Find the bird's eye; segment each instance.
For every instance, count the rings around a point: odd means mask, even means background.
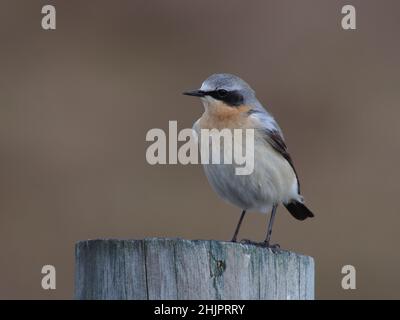
[[[221,89],[217,90],[217,92],[218,96],[222,98],[227,96],[228,95],[228,91],[223,89]]]

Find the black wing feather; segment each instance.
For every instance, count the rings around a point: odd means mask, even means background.
[[[277,131],[271,131],[267,130],[266,133],[268,143],[280,154],[285,158],[293,169],[296,176],[298,188],[298,194],[300,194],[300,185],[297,173],[290,155],[288,152],[287,147],[285,143],[281,134]],[[314,217],[313,213],[302,203],[294,199],[293,201],[284,205],[288,211],[292,214],[292,216],[299,220],[303,220],[307,218]]]
[[[286,159],[292,168],[296,176],[298,187],[298,192],[300,195],[300,184],[298,176],[291,157],[289,153],[286,145],[282,136],[278,131],[274,130],[265,130],[266,136],[266,138],[269,144],[280,154]]]

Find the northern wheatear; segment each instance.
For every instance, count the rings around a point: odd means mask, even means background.
[[[270,240],[277,207],[281,202],[296,219],[303,220],[314,215],[304,204],[304,200],[300,193],[300,186],[298,177],[285,143],[281,129],[271,114],[266,111],[256,97],[255,93],[247,83],[238,77],[230,74],[214,74],[204,81],[200,89],[183,93],[186,95],[200,97],[205,109],[203,115],[195,123],[193,128],[199,137],[201,129],[254,129],[254,171],[248,175],[236,175],[234,170],[235,164],[203,164],[204,170],[209,182],[218,195],[230,203],[243,210],[231,241],[236,242],[238,233],[246,211],[253,210],[265,213],[271,211],[266,238],[262,245],[270,247]]]

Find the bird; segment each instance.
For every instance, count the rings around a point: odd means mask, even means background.
[[[254,135],[254,168],[251,174],[245,175],[236,175],[234,169],[236,163],[226,164],[203,163],[204,172],[213,190],[225,201],[241,209],[241,214],[231,241],[237,243],[237,237],[244,218],[248,211],[257,211],[261,213],[271,212],[264,242],[258,242],[246,239],[241,241],[269,248],[279,248],[279,244],[271,244],[272,230],[278,205],[283,205],[295,219],[302,220],[315,216],[306,206],[304,199],[300,192],[299,178],[288,150],[282,131],[274,117],[263,106],[257,98],[255,92],[250,85],[236,75],[225,73],[217,73],[210,76],[204,81],[199,89],[182,92],[186,95],[200,98],[204,108],[204,114],[193,124],[193,131],[197,137],[201,136],[201,129],[253,129]]]

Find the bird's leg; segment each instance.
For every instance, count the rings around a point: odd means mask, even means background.
[[[235,230],[235,232],[231,241],[234,242],[238,241],[237,240],[237,236],[242,223],[244,217],[246,213],[246,210],[243,210],[240,217],[239,221]]]
[[[272,232],[272,229],[276,213],[277,207],[279,205],[274,205],[271,212],[271,215],[268,226],[266,239],[262,242],[255,242],[250,240],[244,239],[240,243],[246,244],[253,245],[266,248],[269,248],[273,250],[278,249],[280,249],[280,246],[278,244],[270,245],[270,241]]]
[[[271,235],[272,233],[272,229],[276,213],[277,208],[277,204],[275,204],[272,209],[271,214],[271,215],[268,226],[266,238],[264,242],[263,241],[264,246],[269,247],[271,247],[270,244]],[[273,247],[278,247],[279,249],[279,245],[274,245]]]

